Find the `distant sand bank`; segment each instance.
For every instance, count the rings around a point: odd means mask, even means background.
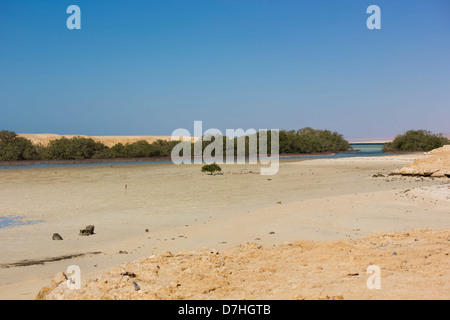
[[[349,139],[345,139],[350,142],[348,143],[355,144],[382,144],[390,142],[394,141],[393,140],[393,138],[351,138]]]
[[[98,136],[76,135],[63,135],[44,133],[42,134],[17,134],[20,136],[32,141],[33,144],[46,146],[50,141],[58,139],[64,137],[69,139],[75,137],[80,137],[91,138],[97,141],[104,143],[106,146],[111,147],[118,143],[126,144],[127,143],[131,143],[142,140],[146,141],[150,143],[154,142],[159,139],[164,140],[170,141],[172,136],[152,136],[148,135],[130,136]],[[393,140],[390,138],[355,138],[347,140],[351,143],[358,144],[363,144],[368,143],[377,144],[390,142]],[[191,141],[193,142],[197,140],[197,138],[191,137]]]
[[[91,138],[96,141],[104,143],[106,146],[111,147],[119,143],[125,144],[132,143],[143,140],[149,142],[147,143],[152,143],[158,140],[163,140],[170,141],[172,136],[150,136],[146,135],[138,136],[97,136],[75,135],[69,135],[47,134],[17,134],[21,137],[23,137],[31,141],[33,144],[46,146],[53,140],[60,139],[64,137],[69,139],[74,137],[78,137]],[[197,139],[191,138],[192,143]]]

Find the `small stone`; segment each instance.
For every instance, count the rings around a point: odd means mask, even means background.
[[[170,251],[166,251],[162,253],[162,256],[165,257],[172,257],[173,255]]]
[[[398,254],[395,252],[394,251],[392,255],[395,256]]]
[[[89,225],[84,229],[80,230],[80,231],[79,235],[82,236],[88,236],[94,234],[94,227],[95,229],[94,225]]]
[[[135,289],[135,291],[139,291],[141,289],[139,285],[134,281],[132,282]]]
[[[123,276],[127,276],[131,278],[136,278],[136,274],[133,272],[129,272],[127,271],[120,274]]]
[[[63,240],[63,239],[58,233],[54,233],[52,237],[52,240]]]
[[[272,231],[270,232],[268,233],[270,234],[274,234],[276,233]]]
[[[120,254],[129,254],[127,253],[129,252],[125,251],[120,250],[119,253]]]
[[[382,173],[377,173],[372,176],[373,177],[384,177],[386,176]]]

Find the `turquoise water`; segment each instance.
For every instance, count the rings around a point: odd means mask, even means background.
[[[323,158],[338,158],[361,157],[369,157],[389,155],[392,153],[384,153],[382,150],[384,144],[350,144],[353,148],[353,150],[360,150],[359,152],[343,153],[338,153],[330,155],[321,155],[301,156],[283,157],[283,159],[294,159]]]
[[[383,153],[382,148],[384,144],[351,144],[354,150],[361,150],[360,152],[348,153],[338,153],[330,155],[320,155],[283,157],[283,159],[297,159],[320,158],[340,158],[355,157],[378,156],[388,155],[388,153]],[[146,161],[114,162],[95,163],[73,164],[45,164],[23,165],[18,165],[0,166],[0,170],[7,169],[23,169],[42,168],[65,167],[92,166],[100,166],[125,165],[150,164],[173,163],[169,160],[164,161]]]
[[[382,149],[384,145],[383,143],[377,144],[369,144],[365,143],[367,144],[351,144],[354,150],[361,150],[362,153],[382,153]]]

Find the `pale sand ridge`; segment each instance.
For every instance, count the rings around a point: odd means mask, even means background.
[[[171,141],[171,136],[150,136],[146,135],[136,136],[97,136],[75,135],[69,135],[47,134],[18,134],[18,136],[25,138],[31,141],[33,144],[46,146],[51,142],[49,141],[60,139],[64,137],[68,139],[75,137],[91,138],[97,142],[101,142],[110,148],[118,143],[126,144],[129,143],[133,143],[139,141],[147,141],[148,143],[152,143],[159,140]],[[196,139],[192,137],[191,140],[193,143]]]

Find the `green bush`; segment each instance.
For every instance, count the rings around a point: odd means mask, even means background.
[[[111,148],[107,148],[99,152],[93,156],[93,158],[100,159],[122,158],[126,158],[126,151],[125,147],[122,143],[118,143]]]
[[[30,140],[20,137],[13,131],[2,130],[0,133],[0,160],[7,161],[30,160],[34,160],[39,159],[39,154],[37,149]]]
[[[126,157],[131,158],[137,158],[150,157],[152,153],[152,146],[146,141],[138,141],[133,143],[125,145],[125,153]]]
[[[159,157],[170,157],[172,149],[180,142],[178,141],[168,141],[159,139],[151,144],[152,148],[152,155],[150,156]]]
[[[445,137],[441,134],[433,134],[429,131],[425,130],[410,130],[402,135],[398,135],[391,143],[384,144],[383,151],[387,152],[392,151],[429,151],[441,147],[446,144],[450,144],[450,140]]]
[[[287,153],[285,154],[294,153],[309,153],[326,152],[345,151],[351,149],[350,144],[345,140],[341,134],[327,130],[323,130],[313,129],[309,127],[297,130],[298,131],[290,130],[291,131],[280,130],[279,138],[280,154]]]
[[[51,141],[47,147],[44,153],[47,159],[56,160],[75,160],[90,159],[94,157],[98,154],[105,151],[108,148],[103,143],[97,142],[90,138],[78,137],[74,137],[70,139],[64,137],[59,139]]]
[[[332,132],[328,130],[320,130],[307,127],[296,131],[292,130],[288,131],[284,130],[279,130],[279,153],[282,154],[305,153],[310,153],[331,152],[352,150],[348,141],[343,138],[343,135],[336,132]],[[202,141],[202,150],[216,139],[223,138],[223,155],[227,155],[226,145],[226,141],[232,138],[216,136],[210,140],[212,141]],[[269,129],[267,133],[267,152],[270,153],[271,149],[271,133]],[[249,157],[249,145],[250,135],[245,137],[245,155]],[[234,138],[234,155],[237,155],[238,138]],[[258,143],[257,146],[257,151],[259,154],[259,136],[259,132],[256,134]],[[192,147],[192,154],[194,152]]]
[[[172,148],[179,142],[177,141],[166,141],[160,139],[150,144],[146,141],[143,140],[132,143],[128,143],[124,145],[122,143],[118,143],[112,147],[108,149],[102,151],[97,154],[94,158],[132,158],[155,157],[170,157]]]
[[[212,175],[216,172],[221,172],[221,167],[214,162],[213,164],[209,164],[202,166],[201,172],[207,172],[211,174]]]

